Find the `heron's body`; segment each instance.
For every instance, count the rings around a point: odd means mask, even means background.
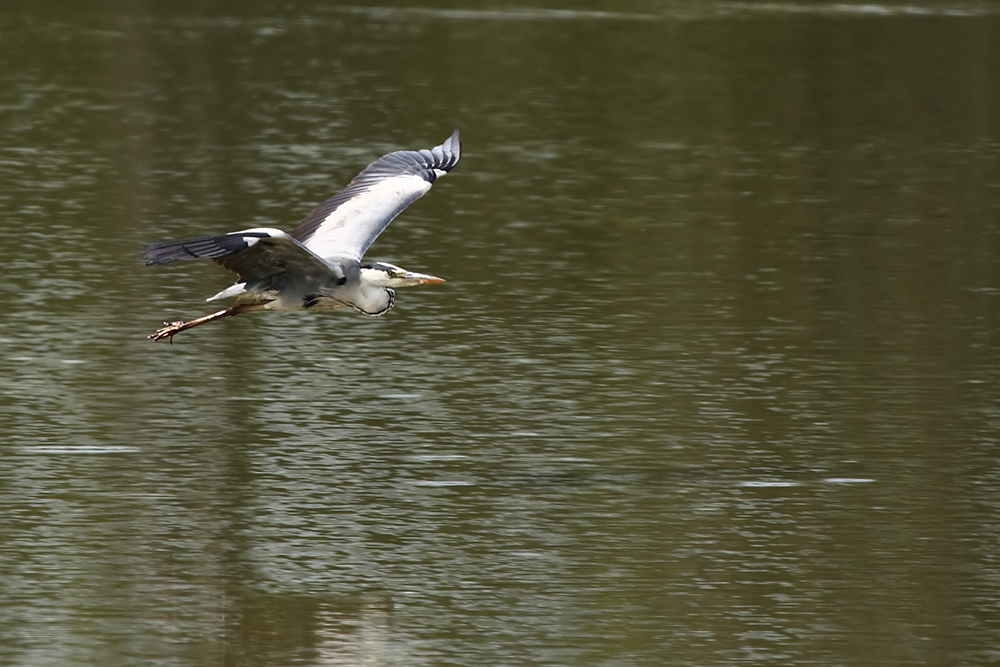
[[[254,228],[217,236],[147,244],[144,256],[148,264],[159,264],[185,258],[209,258],[238,275],[238,282],[207,300],[235,299],[234,306],[195,320],[170,323],[150,336],[155,340],[171,337],[182,330],[221,318],[257,310],[294,311],[306,309],[323,312],[347,307],[372,317],[386,314],[394,304],[394,287],[445,282],[433,276],[410,272],[388,263],[360,263],[365,251],[390,222],[407,206],[428,191],[437,178],[454,168],[461,154],[458,130],[442,144],[430,150],[392,152],[371,163],[342,191],[315,208],[290,234],[274,228]]]

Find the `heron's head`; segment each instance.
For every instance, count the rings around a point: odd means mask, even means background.
[[[393,288],[424,284],[441,283],[445,282],[443,278],[408,271],[400,267],[391,264],[380,262],[364,264],[361,268],[362,280],[369,285],[376,287]]]

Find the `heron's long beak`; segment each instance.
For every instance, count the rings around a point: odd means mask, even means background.
[[[406,271],[402,277],[403,284],[407,286],[413,285],[441,283],[447,282],[442,278],[430,275]]]

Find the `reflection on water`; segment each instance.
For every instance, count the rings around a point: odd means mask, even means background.
[[[35,7],[0,15],[0,128],[0,198],[8,228],[6,306],[0,325],[0,424],[6,469],[0,485],[0,662],[25,665],[692,664],[993,664],[1000,635],[997,482],[997,162],[995,20],[988,7],[927,4],[635,3],[623,8],[591,2],[577,8],[297,7],[294,15],[250,4],[121,12]],[[144,339],[162,321],[197,315],[199,298],[227,285],[228,275],[210,263],[147,268],[139,257],[143,241],[266,225],[287,227],[385,150],[425,145],[457,125],[466,141],[462,164],[378,239],[371,256],[447,277],[446,285],[400,294],[395,312],[378,320],[335,314],[249,315],[179,336],[172,347]]]

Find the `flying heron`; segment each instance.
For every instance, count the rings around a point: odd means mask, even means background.
[[[445,282],[441,277],[412,272],[384,262],[360,263],[365,252],[391,221],[411,203],[429,191],[436,179],[453,169],[461,157],[458,129],[442,144],[430,149],[390,152],[371,163],[342,190],[312,210],[290,234],[275,228],[253,228],[217,236],[147,244],[143,255],[148,266],[186,258],[208,258],[238,275],[237,283],[209,298],[209,302],[235,297],[235,305],[196,319],[169,323],[149,336],[152,340],[171,339],[176,333],[220,319],[258,310],[295,311],[304,309],[324,311],[348,307],[367,316],[384,316],[394,305],[396,287]]]

